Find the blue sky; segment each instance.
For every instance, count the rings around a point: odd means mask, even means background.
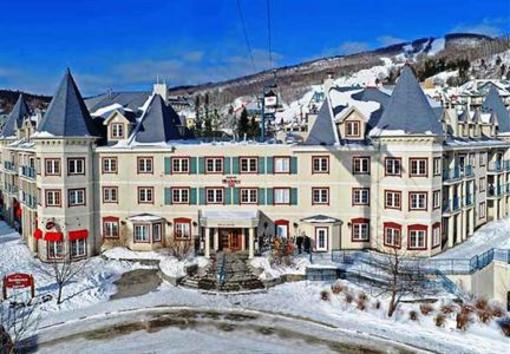
[[[266,0],[240,0],[254,57],[255,69],[251,63],[244,37],[236,0],[116,0],[89,1],[77,0],[0,0],[0,88],[20,89],[51,95],[66,67],[71,67],[83,92],[88,95],[98,93],[110,88],[115,90],[148,89],[158,74],[172,85],[190,84],[227,79],[269,68]],[[498,35],[510,33],[510,0],[318,0],[312,1],[290,0],[270,0],[272,17],[272,42],[275,66],[288,65],[327,55],[344,54],[427,36],[440,36],[446,33],[462,31]]]

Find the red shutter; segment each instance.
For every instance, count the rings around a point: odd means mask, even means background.
[[[68,235],[69,235],[69,240],[72,241],[80,239],[86,239],[88,236],[88,230],[84,229],[80,230],[70,231]]]

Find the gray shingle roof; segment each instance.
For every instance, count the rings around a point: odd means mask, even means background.
[[[50,104],[46,113],[38,126],[38,131],[50,133],[58,137],[85,136],[98,136],[97,130],[87,109],[70,71],[67,70]]]
[[[150,92],[113,92],[107,93],[97,96],[88,98],[85,99],[85,103],[90,112],[94,112],[101,108],[109,106],[116,103],[121,105],[125,108],[129,108],[135,112],[145,103],[150,96]]]
[[[24,120],[29,114],[29,109],[24,98],[23,94],[21,93],[18,98],[17,102],[8,116],[5,124],[0,135],[6,137],[15,135],[15,130],[21,128]]]
[[[332,145],[338,142],[337,141],[334,131],[336,129],[333,123],[333,120],[330,113],[329,103],[329,99],[326,99],[321,107],[314,123],[310,131],[304,144],[309,145]]]
[[[161,95],[155,94],[152,98],[145,112],[142,117],[138,127],[135,133],[135,141],[143,143],[151,143],[166,142],[172,140],[178,140],[183,138],[179,131],[180,120],[177,114],[172,107],[166,105]]]
[[[381,130],[403,131],[407,134],[426,134],[443,135],[442,127],[437,116],[431,107],[428,101],[410,67],[406,65],[401,72],[400,77],[388,103],[385,108],[383,113],[375,127]]]
[[[482,105],[482,111],[486,113],[492,112],[496,115],[497,123],[498,121],[499,132],[510,132],[510,119],[509,114],[500,96],[499,96],[497,88],[492,84],[489,92],[484,101]]]

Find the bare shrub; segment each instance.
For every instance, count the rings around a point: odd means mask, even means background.
[[[434,309],[432,305],[428,303],[423,303],[425,304],[420,304],[420,310],[421,314],[426,316],[430,314]]]
[[[337,295],[341,293],[345,288],[346,287],[342,284],[343,283],[337,282],[331,285],[331,289],[332,293]]]
[[[481,310],[485,310],[488,306],[488,301],[486,298],[480,297],[482,298],[477,298],[474,305],[476,309]]]
[[[497,323],[500,328],[505,336],[510,337],[510,317],[505,317],[503,318],[498,320]]]
[[[419,320],[418,319],[418,312],[414,310],[413,310],[409,312],[409,316],[410,320],[415,321]]]
[[[485,307],[487,308],[477,310],[477,315],[481,323],[487,324],[491,322],[492,318],[492,311],[489,307]]]
[[[440,313],[441,314],[437,314],[434,318],[434,322],[437,327],[442,327],[444,326],[446,321],[446,317],[445,315]]]
[[[450,304],[448,305],[444,305],[440,308],[440,312],[445,315],[451,314],[451,313],[455,312],[456,308],[455,305]]]
[[[366,299],[364,298],[358,297],[356,301],[356,306],[358,310],[364,311],[366,308]]]
[[[457,329],[464,331],[466,330],[471,320],[470,319],[470,313],[462,312],[462,311],[456,314],[456,325]]]
[[[495,304],[490,307],[491,308],[492,316],[495,317],[500,318],[504,316],[505,314],[505,310],[499,305]]]
[[[171,255],[177,259],[177,260],[182,261],[188,258],[191,254],[194,248],[194,244],[192,240],[175,240],[175,237],[174,240],[167,245],[168,248]]]
[[[473,306],[469,305],[462,305],[460,309],[460,313],[466,315],[470,315],[470,314],[475,312],[476,310]]]
[[[329,291],[326,290],[322,290],[320,293],[320,299],[324,301],[329,301],[330,299],[330,295]]]

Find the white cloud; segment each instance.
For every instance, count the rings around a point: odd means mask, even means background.
[[[387,47],[385,46],[390,46],[394,44],[402,43],[407,42],[406,40],[401,38],[390,35],[382,35],[384,36],[379,36],[377,39],[380,44],[381,45]]]
[[[509,19],[499,18],[484,18],[480,23],[470,24],[462,23],[453,28],[451,32],[469,33],[484,34],[492,37],[501,36],[504,32],[502,28],[503,27],[508,24]]]
[[[369,43],[357,41],[348,41],[343,43],[339,46],[339,50],[341,54],[350,54],[357,53],[369,50],[370,48],[368,44]]]

